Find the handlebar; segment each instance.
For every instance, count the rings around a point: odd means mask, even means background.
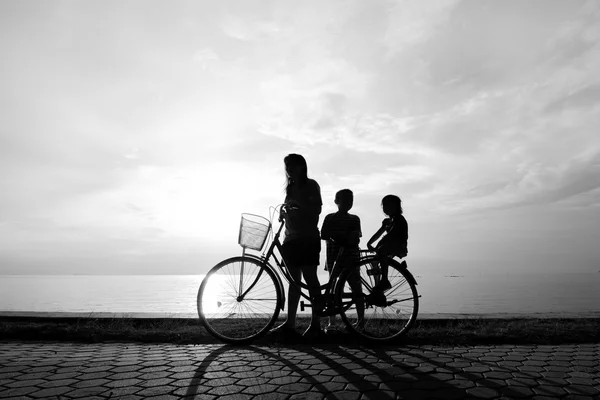
[[[279,219],[278,217],[279,222],[283,222],[283,218],[286,212],[287,212],[300,209],[300,208],[294,205],[284,203],[280,205]]]

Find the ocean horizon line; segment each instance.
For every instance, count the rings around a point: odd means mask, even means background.
[[[49,312],[31,311],[0,311],[0,318],[22,317],[25,318],[46,318],[50,319],[73,318],[120,318],[143,319],[195,319],[199,318],[197,313],[178,313],[156,312],[83,312],[53,311]],[[536,313],[532,312],[526,313],[419,313],[418,319],[579,319],[600,318],[600,312],[589,311],[587,312],[544,312]]]
[[[537,271],[533,272],[525,271],[489,271],[473,273],[467,272],[454,272],[450,271],[442,273],[434,272],[419,272],[414,269],[408,268],[415,276],[430,276],[456,278],[465,278],[494,276],[517,275],[593,275],[600,274],[600,271],[547,271],[541,272]],[[29,277],[34,276],[38,277],[71,276],[89,276],[93,277],[106,276],[193,276],[203,276],[207,274],[208,270],[206,273],[119,273],[42,273],[0,273],[0,276],[15,277]],[[317,274],[326,276],[328,272],[319,270]]]

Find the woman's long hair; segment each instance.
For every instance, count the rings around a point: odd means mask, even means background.
[[[308,180],[307,165],[305,158],[299,154],[289,154],[284,158],[284,162],[286,173],[286,184],[285,188],[286,194],[288,194],[291,186],[296,183],[301,184],[305,183]],[[289,175],[287,170],[294,166],[300,166],[303,173],[299,180],[299,182],[295,182]]]

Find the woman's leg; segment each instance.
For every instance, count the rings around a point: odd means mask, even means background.
[[[288,329],[295,329],[296,324],[296,320],[297,310],[299,302],[301,296],[300,291],[296,286],[290,284],[288,291],[288,302],[287,306],[288,308],[286,321],[282,324]],[[302,270],[299,266],[289,266],[289,271],[291,275],[295,282],[301,282]]]
[[[326,329],[329,329],[334,327],[336,322],[335,317],[335,315],[333,315],[328,317],[328,324]],[[329,280],[330,282],[332,279],[332,275],[334,272],[331,267],[329,270],[328,268]],[[328,299],[327,301],[329,301]]]

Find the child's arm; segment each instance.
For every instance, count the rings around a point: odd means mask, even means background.
[[[358,245],[360,241],[360,231],[356,230],[353,230],[347,234],[347,237],[346,242],[348,246],[358,246]]]
[[[360,242],[360,239],[362,236],[361,226],[359,217],[356,217],[354,221],[353,226],[348,233],[347,240],[348,247],[349,246],[358,246]]]
[[[376,233],[371,237],[367,243],[367,248],[372,251],[374,250],[374,249],[372,245],[385,231],[385,225],[382,225]]]

